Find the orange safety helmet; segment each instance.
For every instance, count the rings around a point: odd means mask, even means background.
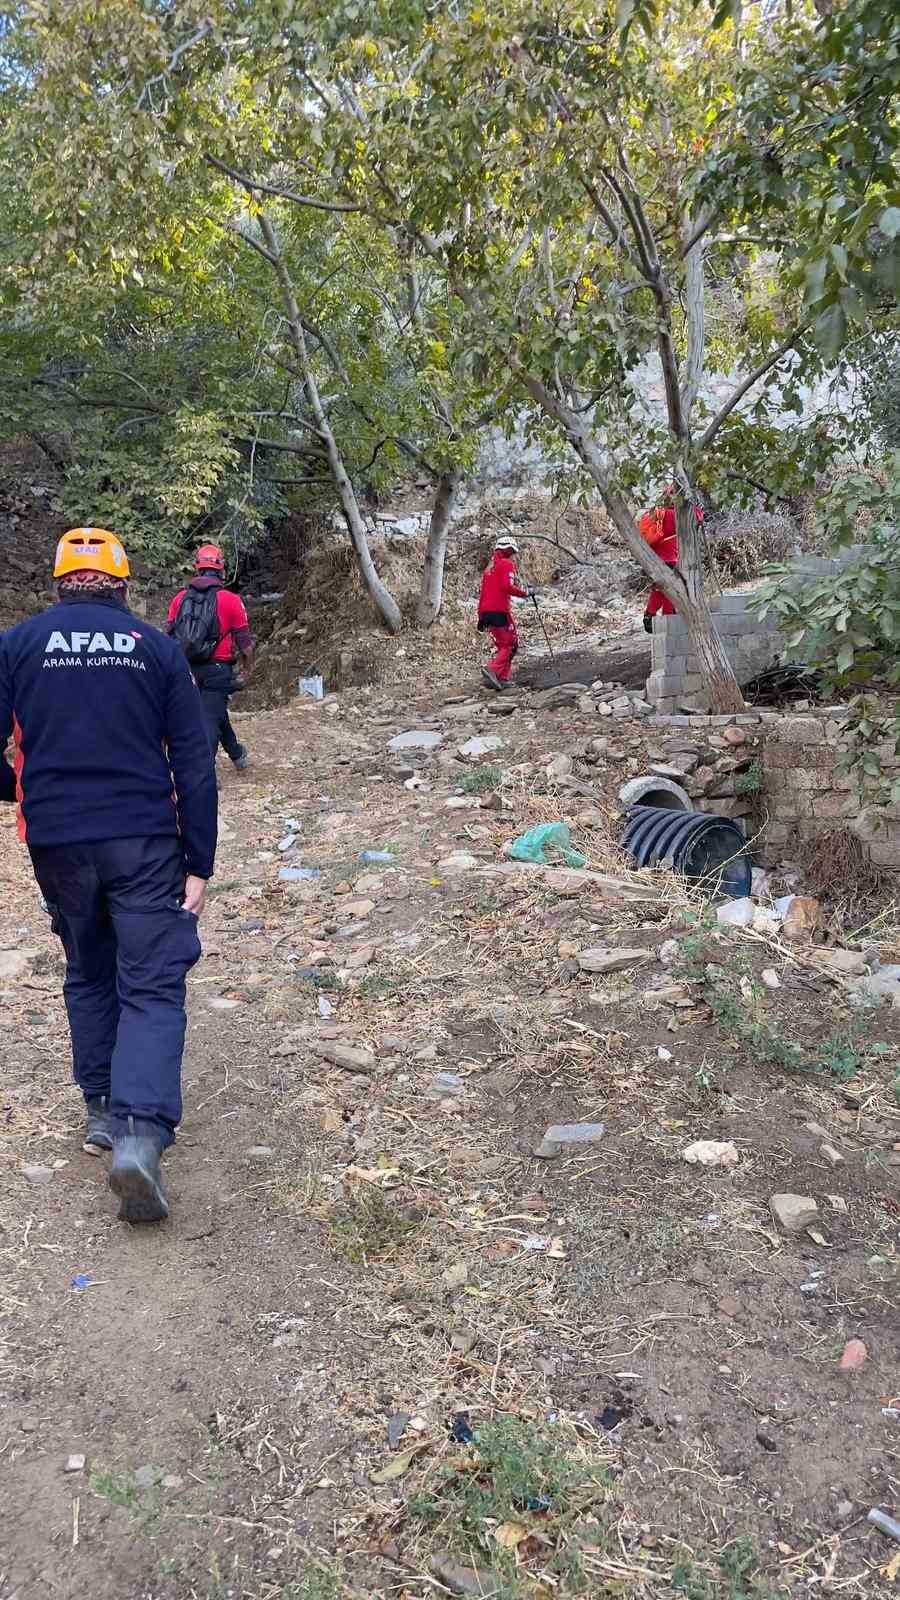
[[[222,550],[214,544],[205,544],[198,549],[195,559],[195,569],[198,571],[206,569],[213,569],[224,572],[225,564]]]
[[[58,542],[53,573],[54,578],[59,579],[75,572],[88,571],[100,572],[120,581],[126,580],[130,575],[130,567],[124,548],[115,534],[105,529],[93,527],[79,527],[66,532]]]

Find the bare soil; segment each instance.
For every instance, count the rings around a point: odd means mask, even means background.
[[[613,845],[615,791],[653,741],[639,725],[534,710],[525,695],[508,718],[491,715],[470,678],[470,710],[435,693],[350,691],[320,706],[299,703],[238,718],[255,763],[247,774],[222,773],[222,849],[204,926],[205,955],[190,978],[185,1125],[167,1164],[173,1219],[156,1230],[118,1224],[101,1162],[81,1153],[79,1100],[69,1082],[59,955],[9,816],[0,817],[0,949],[28,952],[25,972],[2,982],[5,1047],[0,1087],[0,1600],[330,1600],[470,1593],[508,1597],[891,1595],[898,1551],[864,1521],[870,1505],[900,1508],[899,1293],[897,1013],[873,1012],[850,1070],[829,1071],[827,1042],[849,1022],[847,990],[813,968],[807,951],[741,934],[714,939],[717,963],[776,969],[781,987],[764,993],[764,1022],[822,1056],[817,1073],[786,1071],[710,1010],[708,982],[687,979],[683,1003],[650,1004],[661,940],[696,941],[695,911],[674,879],[640,879],[650,899],[626,904],[591,885],[570,895],[543,871],[506,864],[500,848],[526,825],[566,816],[593,867],[629,876]],[[553,1509],[534,1496],[517,1511],[528,1536],[461,1590],[422,1509],[453,1506],[450,1485],[477,1471],[477,1448],[449,1437],[462,1414],[476,1431],[497,1416],[556,1439],[603,1472],[602,1508],[570,1531],[572,1566],[548,1578]],[[500,809],[447,809],[446,800],[474,763],[443,761],[471,734],[499,734]],[[600,731],[611,747],[584,771],[605,802],[599,810],[545,776],[548,755],[578,749]],[[442,757],[410,759],[430,787],[410,791],[387,740],[422,723],[443,733]],[[607,977],[573,976],[570,950],[597,944],[646,950],[650,959]],[[540,1161],[531,1153],[550,1122],[602,1121],[603,1139]],[[778,1190],[816,1198],[817,1233],[784,1236],[768,1208]],[[741,1159],[729,1170],[687,1165],[682,1150],[695,1138],[734,1140]],[[897,959],[898,930],[890,911],[855,942]],[[342,1070],[321,1055],[340,1043],[371,1049],[362,1071]],[[861,1371],[840,1371],[841,1350],[855,1336],[868,1347]],[[280,882],[284,862],[321,869],[312,883]],[[809,1122],[826,1127],[843,1160],[831,1167]],[[473,1537],[459,1525],[449,1531],[460,1564]],[[362,863],[365,848],[391,849],[393,865]],[[471,853],[475,867],[441,866],[453,850]],[[50,1182],[33,1187],[24,1166],[51,1168]]]

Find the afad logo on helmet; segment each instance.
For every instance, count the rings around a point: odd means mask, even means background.
[[[144,662],[133,657],[139,633],[114,630],[111,639],[104,630],[91,632],[76,630],[66,633],[55,629],[49,637],[45,649],[44,668],[73,667],[127,666],[133,670],[146,671]],[[69,530],[58,543],[53,574],[58,580],[78,571],[96,571],[123,581],[131,575],[127,555],[115,535],[104,529],[87,527]]]

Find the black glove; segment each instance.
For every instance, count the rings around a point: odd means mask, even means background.
[[[652,634],[653,628],[653,620],[651,615],[645,612],[643,616],[643,625],[644,629],[648,634]]]

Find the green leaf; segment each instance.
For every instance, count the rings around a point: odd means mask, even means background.
[[[838,653],[836,663],[838,671],[845,674],[853,664],[855,653],[853,644],[847,641],[842,646]]]
[[[887,237],[894,240],[900,233],[900,206],[890,206],[883,211],[878,220],[878,229]]]

